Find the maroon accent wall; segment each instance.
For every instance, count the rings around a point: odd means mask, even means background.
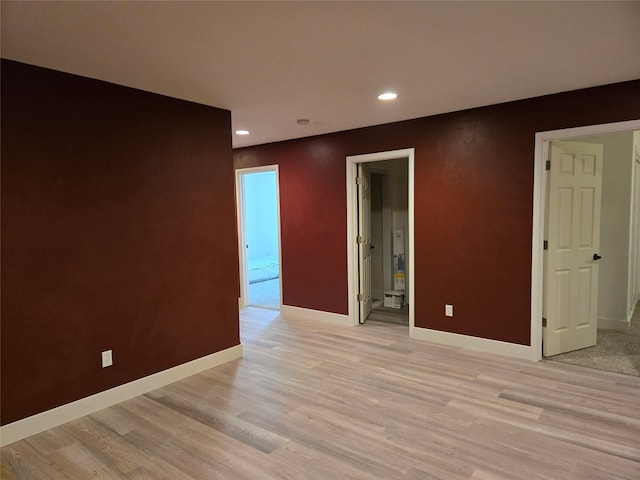
[[[5,424],[239,344],[237,292],[238,275],[230,112],[73,75],[4,60],[2,66],[1,154],[2,248],[1,417]],[[112,348],[115,366],[101,369],[100,352]]]
[[[632,81],[464,111],[325,135],[234,150],[234,167],[242,168],[271,164],[279,164],[281,206],[283,303],[289,305],[344,314],[348,313],[346,247],[346,156],[415,147],[415,326],[526,345],[530,345],[531,249],[533,198],[534,142],[536,132],[636,119],[640,118],[640,81]],[[454,320],[444,316],[444,303],[455,304]]]

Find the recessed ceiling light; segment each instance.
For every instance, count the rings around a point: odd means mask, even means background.
[[[236,129],[235,134],[240,135],[248,135],[250,132],[247,130],[237,130]]]
[[[386,92],[384,93],[379,95],[378,98],[380,100],[392,100],[397,98],[397,94],[393,92]]]

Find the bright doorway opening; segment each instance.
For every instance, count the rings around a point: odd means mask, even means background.
[[[281,304],[281,273],[278,171],[277,165],[257,168],[236,170],[238,210],[241,291],[240,296],[240,307],[253,306],[272,309],[279,309]]]

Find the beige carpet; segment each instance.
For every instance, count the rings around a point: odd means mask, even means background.
[[[632,319],[630,328],[627,332],[608,330],[598,330],[597,345],[595,346],[547,358],[549,360],[603,370],[631,375],[640,376],[640,303],[636,308]]]

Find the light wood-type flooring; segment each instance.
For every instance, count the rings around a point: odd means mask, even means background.
[[[240,313],[245,357],[3,448],[1,454],[3,479],[146,479],[161,480],[206,479],[471,479],[554,479],[640,479],[640,378],[551,362],[533,363],[411,340],[406,326],[370,321],[364,326],[350,328],[278,317],[278,312],[249,308]]]

